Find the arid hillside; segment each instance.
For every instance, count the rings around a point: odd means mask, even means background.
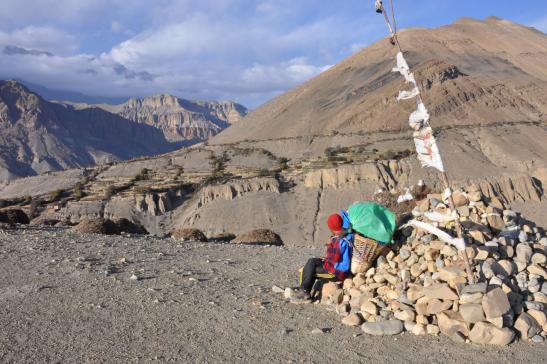
[[[547,35],[536,30],[493,17],[482,21],[464,18],[451,25],[433,29],[410,29],[400,32],[400,43],[422,89],[425,103],[432,114],[432,125],[439,127],[458,125],[483,125],[505,122],[542,121],[547,110]],[[254,111],[239,124],[216,137],[213,142],[217,144],[238,142],[246,140],[267,140],[339,133],[364,133],[407,129],[408,116],[415,106],[410,102],[396,102],[396,96],[404,87],[404,81],[399,74],[391,72],[397,51],[386,38],[366,48],[308,82],[280,96]]]
[[[128,219],[142,225],[150,232],[163,236],[179,228],[198,228],[210,237],[226,234],[240,234],[265,227],[278,233],[286,245],[322,245],[328,234],[324,221],[328,215],[357,201],[373,199],[376,191],[400,191],[423,180],[431,190],[441,191],[440,175],[433,170],[422,168],[416,158],[412,134],[407,121],[414,103],[396,101],[397,92],[404,88],[402,77],[392,72],[395,62],[395,50],[385,39],[337,65],[325,73],[263,106],[207,143],[158,156],[0,183],[0,198],[5,206],[19,206],[38,215],[35,222],[52,221],[72,225],[89,218]],[[421,83],[448,174],[454,187],[475,184],[485,199],[499,201],[499,208],[513,208],[541,226],[547,225],[545,194],[547,183],[547,128],[543,114],[546,108],[547,62],[547,36],[535,30],[491,17],[484,21],[463,19],[452,25],[431,30],[415,29],[401,32],[401,41]]]

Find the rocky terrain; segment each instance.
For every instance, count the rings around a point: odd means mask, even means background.
[[[237,234],[254,229],[267,228],[275,230],[287,244],[302,245],[320,244],[329,234],[321,222],[331,213],[355,201],[370,199],[377,190],[402,189],[424,179],[434,188],[440,187],[439,174],[420,166],[416,159],[410,130],[405,130],[410,104],[394,102],[402,81],[391,70],[395,63],[393,50],[383,39],[307,83],[260,108],[207,143],[152,158],[139,158],[128,162],[70,171],[6,182],[0,185],[0,197],[6,205],[22,205],[29,209],[31,199],[40,207],[33,212],[74,224],[87,217],[126,218],[142,225],[151,233],[162,235],[179,228],[199,228],[209,235],[226,233]],[[540,32],[505,21],[490,18],[484,21],[464,19],[452,25],[432,30],[412,29],[401,33],[401,41],[410,51],[409,58],[421,72],[417,77],[424,86],[424,100],[434,116],[432,121],[450,179],[455,187],[477,183],[485,196],[496,196],[507,208],[514,207],[542,226],[546,224],[544,189],[547,182],[547,127],[543,118],[545,87],[541,53],[547,46],[547,37]],[[331,100],[338,108],[366,115],[353,107],[363,102],[380,115],[349,128],[334,123],[344,119],[331,109],[318,107],[319,100]],[[523,107],[514,94],[498,93],[488,86],[495,74],[502,88],[512,84],[510,93],[521,92],[532,106]],[[335,85],[343,80],[349,89],[360,88],[377,90],[341,99],[342,90]],[[272,118],[268,111],[276,105],[288,108],[286,119]],[[440,60],[453,62],[460,72],[439,69]],[[504,53],[498,50],[499,43],[484,40],[502,36]],[[481,98],[472,97],[465,86],[480,89]],[[297,104],[307,116],[322,110],[317,117],[299,117]],[[530,97],[524,95],[531,86],[538,88]],[[468,115],[459,121],[455,120],[457,115]],[[516,56],[528,48],[528,55]],[[519,89],[517,82],[529,85]],[[335,124],[324,123],[323,116]],[[350,65],[349,76],[343,76]],[[378,119],[387,125],[375,124]]]
[[[374,269],[323,295],[333,313],[315,305],[288,306],[278,288],[296,285],[296,271],[309,257],[322,255],[328,232],[324,223],[328,215],[357,201],[385,198],[390,207],[399,208],[393,201],[400,192],[425,180],[429,194],[403,206],[400,215],[412,211],[419,220],[425,212],[446,212],[440,175],[418,165],[410,131],[405,127],[411,106],[394,102],[403,82],[391,71],[396,53],[384,39],[307,83],[263,106],[207,143],[159,155],[7,181],[0,184],[0,220],[18,219],[18,208],[30,217],[30,227],[6,225],[0,244],[0,274],[7,277],[0,285],[0,324],[7,329],[0,331],[0,360],[33,362],[45,358],[49,361],[227,361],[322,362],[326,360],[399,362],[406,361],[460,362],[481,359],[487,362],[545,361],[545,344],[533,345],[521,340],[500,348],[466,345],[462,341],[493,344],[493,337],[545,337],[540,310],[544,311],[545,247],[547,164],[547,127],[545,123],[547,35],[503,20],[490,18],[484,21],[464,19],[452,25],[431,30],[413,29],[401,33],[401,41],[421,83],[453,189],[461,189],[459,211],[468,236],[478,287],[470,288],[461,273],[461,259],[432,235],[413,229],[403,231],[406,246],[380,259]],[[143,227],[150,235],[90,236],[88,232],[118,233],[132,227]],[[385,329],[407,333],[394,337],[362,335]],[[282,247],[235,244],[256,242],[259,235]],[[437,225],[453,234],[453,223],[448,219]],[[519,229],[519,236],[504,237],[502,231]],[[382,328],[383,318],[395,327]],[[444,335],[422,337],[423,332]]]
[[[323,248],[268,247],[211,243],[177,243],[172,240],[149,237],[82,235],[59,228],[22,228],[0,233],[0,326],[0,361],[5,363],[66,362],[284,362],[322,362],[329,361],[360,362],[378,360],[388,363],[422,362],[425,356],[430,362],[448,363],[475,362],[478,356],[485,362],[513,363],[518,362],[541,363],[545,358],[545,344],[530,346],[522,341],[503,348],[453,343],[444,335],[423,337],[406,334],[394,337],[377,337],[366,335],[358,328],[349,328],[341,324],[336,313],[329,312],[315,305],[288,305],[280,295],[271,291],[272,285],[289,286],[296,284],[296,270],[310,256],[323,254]]]
[[[185,146],[205,141],[241,119],[248,112],[243,106],[230,102],[193,102],[166,95],[162,95],[141,99],[132,99],[121,105],[93,105],[65,102],[49,102],[16,81],[0,81],[0,181],[48,172],[130,159],[136,157],[162,154]]]
[[[484,198],[478,186],[470,186],[466,191],[457,190],[452,193],[429,194],[424,198],[399,203],[401,227],[400,233],[395,235],[395,244],[390,245],[378,260],[342,282],[324,284],[320,298],[326,307],[340,315],[342,324],[361,328],[365,333],[378,336],[396,335],[406,331],[418,336],[442,334],[457,342],[505,346],[516,340],[530,340],[535,343],[543,343],[547,335],[547,322],[545,312],[547,305],[547,237],[543,229],[511,210],[503,210],[503,204],[496,198]],[[456,235],[456,220],[463,228],[468,242],[464,245],[452,240]],[[466,251],[471,268],[468,273],[461,251]],[[427,187],[414,186],[410,192],[417,195]],[[458,215],[452,214],[449,208],[451,195]],[[289,287],[283,291],[286,298],[291,298],[294,291]]]
[[[4,180],[58,170],[85,166],[122,160],[144,155],[157,155],[174,149],[177,146],[166,140],[161,132],[151,126],[138,124],[99,109],[77,110],[69,106],[48,102],[15,81],[0,81],[0,180]]]
[[[169,95],[156,95],[144,98],[133,98],[125,103],[117,105],[111,105],[103,104],[95,105],[77,104],[76,107],[81,108],[98,107],[138,123],[146,124],[160,129],[168,140],[175,142],[183,142],[183,146],[205,141],[217,134],[231,125],[236,124],[247,114],[247,109],[242,105],[229,101],[219,102],[193,101],[182,99]]]

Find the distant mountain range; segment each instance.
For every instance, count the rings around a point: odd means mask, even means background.
[[[135,157],[157,155],[206,140],[230,125],[239,121],[248,111],[242,106],[231,102],[195,102],[179,99],[173,96],[163,95],[140,99],[131,99],[125,103],[117,105],[102,104],[98,105],[64,102],[50,102],[17,81],[0,81],[0,180],[10,179],[69,168],[86,166],[113,161],[130,159]]]
[[[128,101],[120,105],[98,104],[94,105],[82,104],[72,104],[75,108],[82,109],[93,107],[98,107],[138,123],[152,126],[161,130],[169,141],[178,142],[193,143],[205,141],[233,124],[238,123],[249,111],[242,105],[229,101],[218,102],[212,101],[192,101],[179,98],[171,95],[162,94],[143,98],[132,98]]]

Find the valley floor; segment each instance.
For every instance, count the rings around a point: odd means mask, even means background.
[[[272,284],[282,287],[296,284],[296,271],[311,255],[322,255],[322,248],[287,248],[240,246],[221,244],[177,243],[170,239],[93,236],[80,236],[68,231],[55,229],[44,230],[28,229],[0,233],[0,363],[73,362],[104,362],[119,363],[148,361],[199,363],[236,362],[310,363],[339,362],[345,363],[366,362],[400,363],[405,362],[462,363],[468,362],[503,363],[527,362],[538,363],[547,361],[547,344],[516,343],[504,348],[456,344],[443,337],[417,337],[407,334],[395,337],[373,337],[362,334],[359,328],[343,327],[336,314],[316,305],[295,306],[284,302],[282,296],[271,291]],[[324,334],[311,334],[314,328],[326,329]]]

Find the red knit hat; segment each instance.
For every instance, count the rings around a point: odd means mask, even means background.
[[[341,216],[337,214],[333,214],[328,217],[327,224],[329,228],[332,232],[338,232],[343,230],[343,221]]]

